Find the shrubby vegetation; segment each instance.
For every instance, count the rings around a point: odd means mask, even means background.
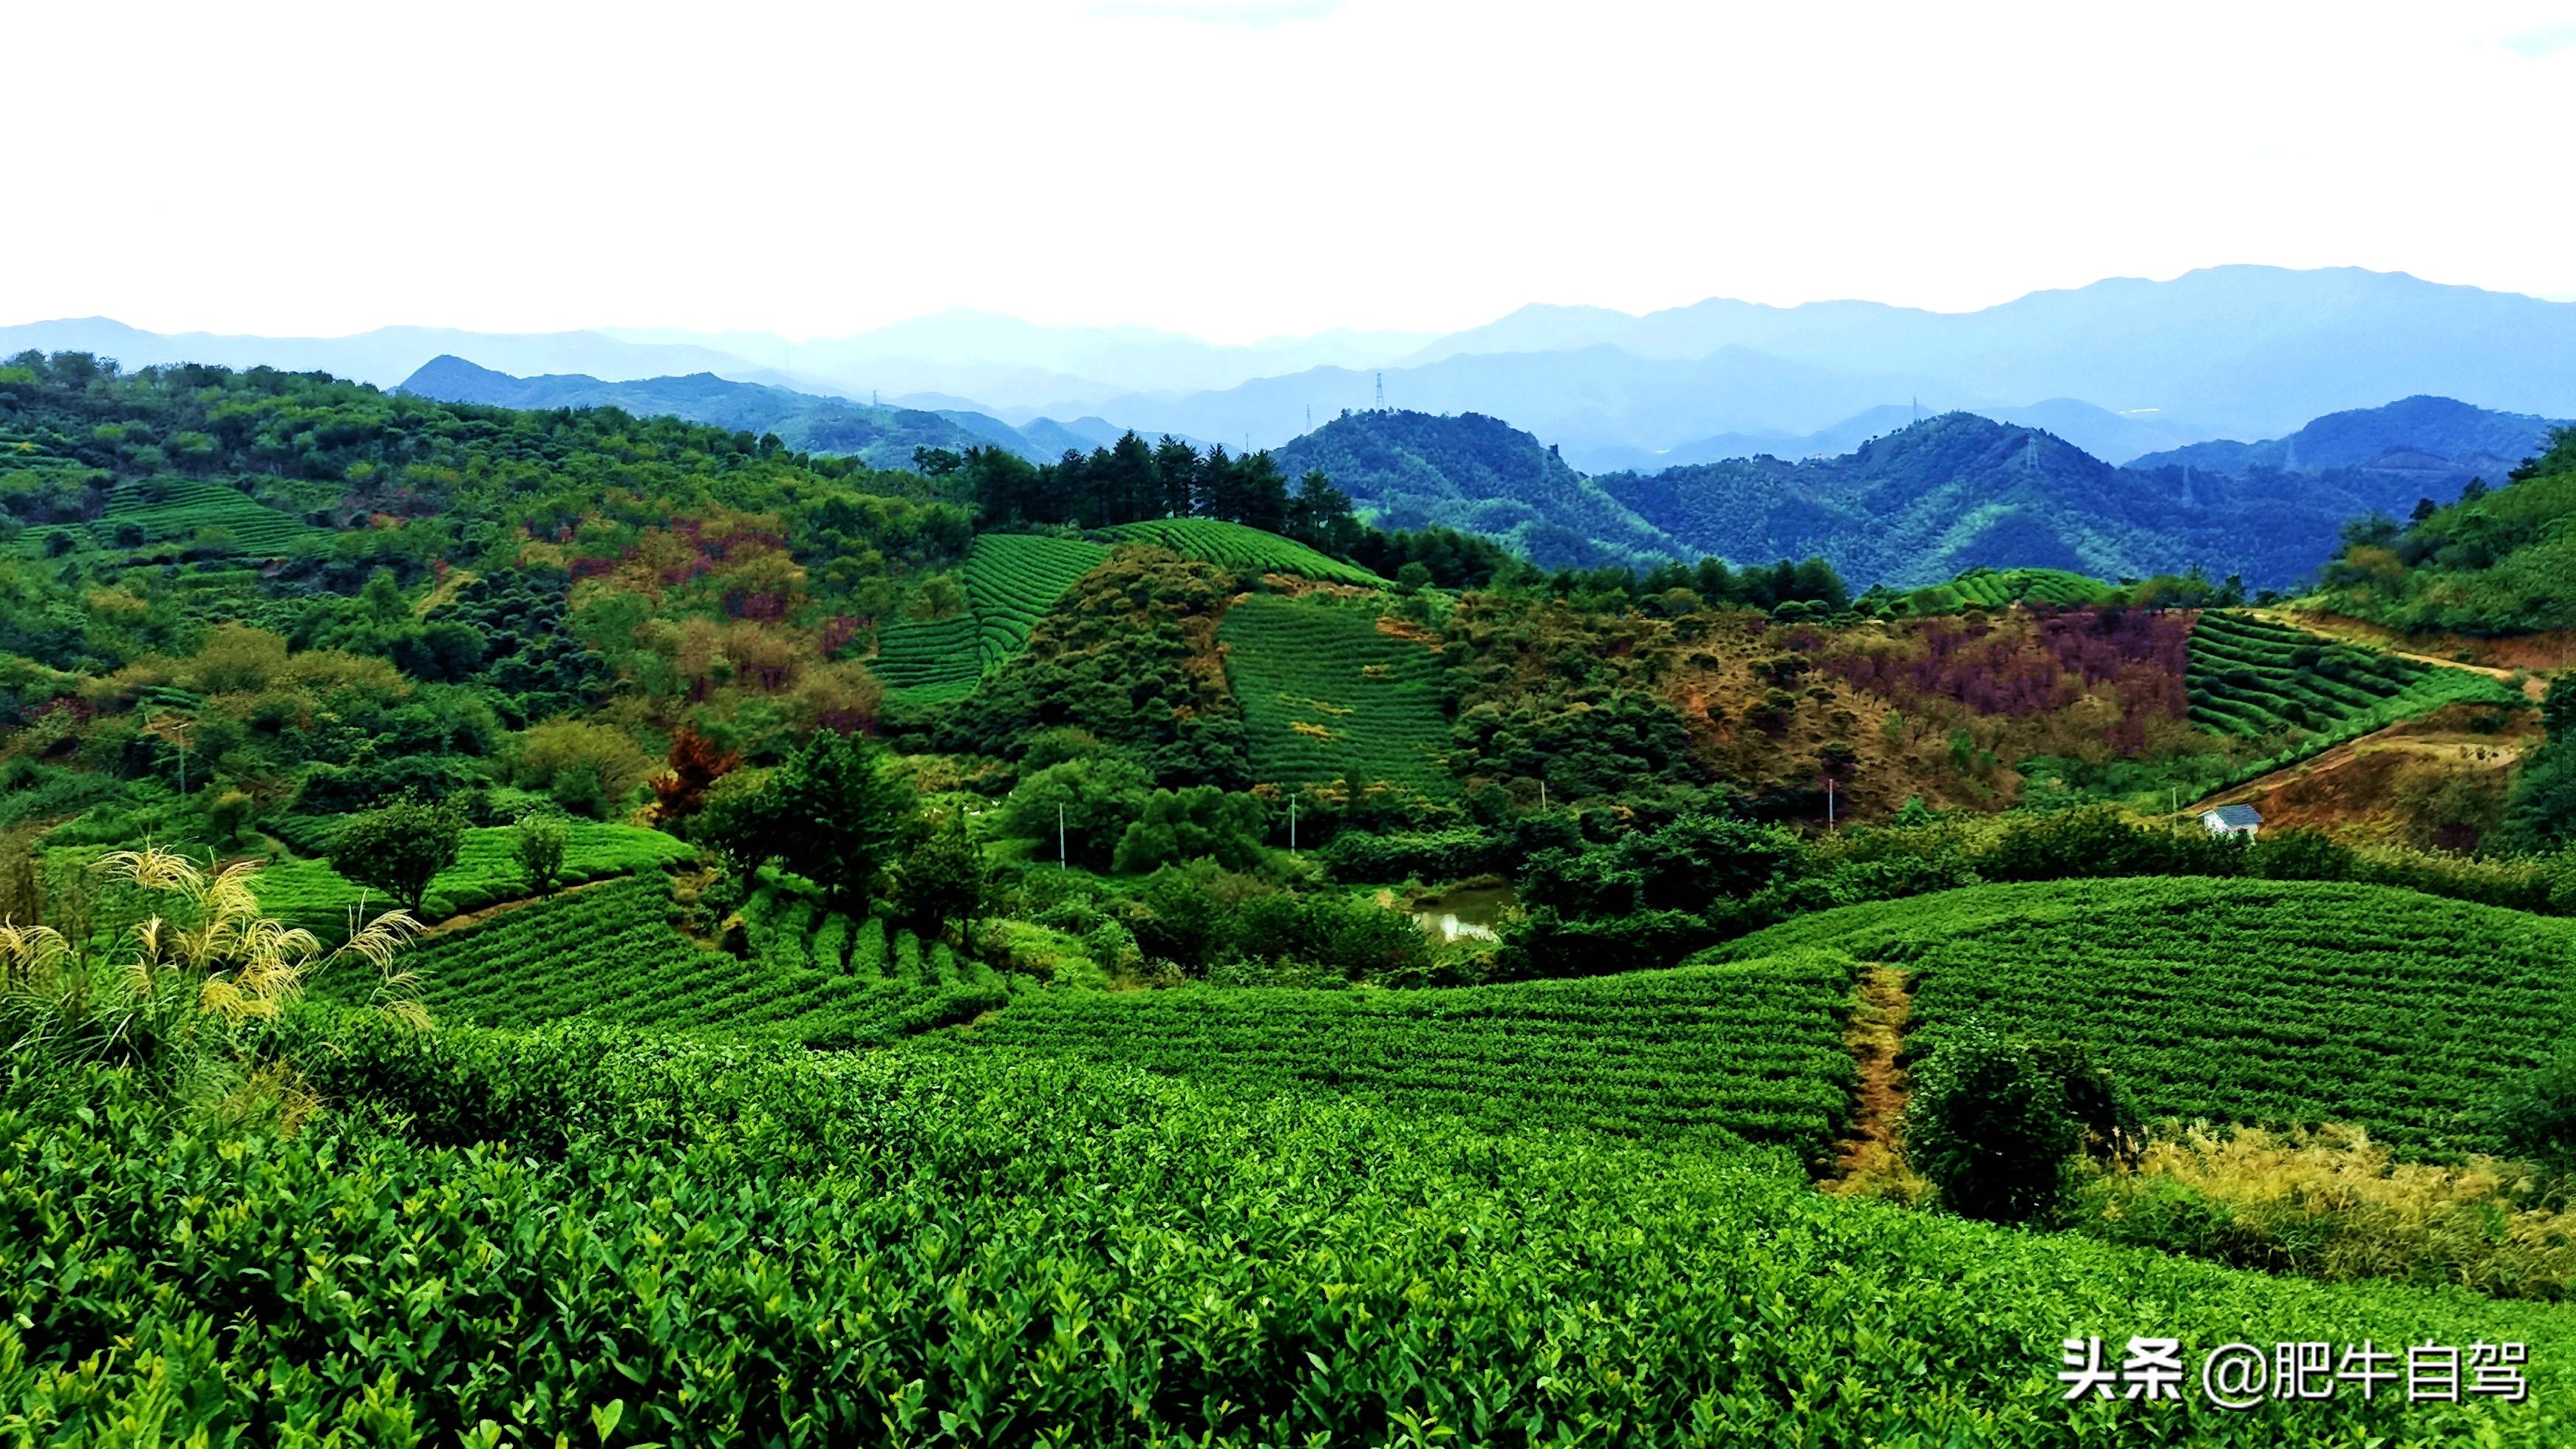
[[[1943,1205],[1969,1218],[2015,1222],[2053,1218],[2064,1201],[2079,1151],[2103,1162],[2134,1158],[2138,1150],[2136,1115],[2114,1080],[2096,1066],[2079,1042],[2017,1040],[1970,1018],[1948,1035],[1916,1078],[1905,1116],[1905,1157],[1937,1190]]]
[[[2562,1300],[2576,1283],[2576,1226],[2561,1192],[2517,1162],[2475,1156],[2455,1165],[2405,1162],[2358,1130],[2334,1127],[2284,1135],[2259,1129],[2194,1127],[2148,1140],[2129,1169],[2079,1175],[2057,1221],[2083,1235],[2248,1268],[2335,1282],[2387,1278],[2434,1288],[2455,1285],[2492,1297]]]
[[[2576,850],[2576,684],[2563,676],[2552,683],[2541,710],[2547,741],[2524,765],[2511,800],[2506,826],[2509,839],[2534,849]],[[2569,900],[2560,900],[2559,909],[2572,909]],[[2576,891],[2561,890],[2576,899]]]
[[[2362,520],[2346,530],[2341,558],[2326,568],[2324,596],[2336,609],[2405,630],[2487,636],[2576,628],[2576,596],[2567,585],[2576,575],[2576,545],[2562,524],[2576,504],[2576,432],[2560,428],[2542,454],[2513,469],[2505,486],[2491,490],[2475,484],[2452,506],[2425,509],[2405,526],[2384,518]]]

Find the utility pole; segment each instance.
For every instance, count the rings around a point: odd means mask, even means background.
[[[1297,827],[1296,798],[1293,792],[1289,795],[1289,809],[1291,833],[1291,847],[1292,861],[1297,857]]]
[[[1828,820],[1829,834],[1835,829],[1835,782],[1829,775],[1827,779],[1828,791]]]
[[[1067,863],[1065,842],[1066,838],[1064,805],[1059,803],[1059,860],[1060,870],[1068,868]]]

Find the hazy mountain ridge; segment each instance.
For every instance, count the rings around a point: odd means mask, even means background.
[[[1848,376],[1740,348],[1682,362],[1645,359],[1612,346],[1598,345],[1573,352],[1462,354],[1412,368],[1362,371],[1336,368],[1258,379],[1227,390],[1174,397],[1135,395],[1104,401],[1100,413],[1145,430],[1183,432],[1256,447],[1277,445],[1308,430],[1307,414],[1317,420],[1376,407],[1381,379],[1388,407],[1438,414],[1480,413],[1502,417],[1579,453],[1606,447],[1662,447],[1680,439],[1778,428],[1803,433],[1824,428],[1892,398],[1918,397],[1945,406],[1990,406],[1994,400],[1948,393],[1923,378],[1890,375]]]
[[[1682,444],[1661,452],[1630,448],[1578,447],[1571,461],[1588,473],[1655,472],[1665,468],[1767,455],[1789,459],[1837,456],[1852,451],[1865,442],[1920,421],[1932,414],[1918,404],[1892,404],[1875,407],[1805,436],[1776,432],[1723,434]],[[2048,431],[2109,462],[2122,465],[2150,451],[2167,450],[2207,437],[2207,430],[2164,418],[2121,415],[2075,399],[2059,398],[2017,408],[1987,407],[1964,409],[1997,421]]]
[[[2253,443],[2217,439],[2132,459],[2132,467],[2184,467],[2242,474],[2258,468],[2311,473],[2345,468],[2497,478],[2542,448],[2551,429],[2566,424],[2544,417],[2486,410],[2447,397],[2413,396],[2385,406],[2328,414],[2285,436]]]
[[[2115,277],[2074,289],[2040,291],[1975,312],[1939,313],[1854,300],[1773,307],[1720,298],[1634,317],[1601,309],[1527,308],[1486,327],[1450,335],[1406,361],[1420,364],[1463,352],[1546,351],[1609,346],[1649,359],[1685,360],[1735,346],[1824,370],[1926,375],[1950,391],[2000,403],[2023,398],[2074,397],[2117,411],[2149,407],[2230,433],[2276,434],[2333,411],[2420,394],[2467,398],[2485,407],[2563,415],[2576,410],[2576,305],[2353,268],[2296,270],[2258,265],[2199,269],[2167,282]]]
[[[518,335],[398,327],[334,339],[149,334],[97,317],[0,328],[0,352],[85,350],[136,365],[187,360],[317,370],[393,386],[435,355],[452,354],[515,376],[579,374],[615,381],[697,372],[860,400],[989,414],[1017,426],[1039,416],[1102,416],[1116,425],[1258,447],[1280,444],[1343,410],[1376,407],[1379,374],[1394,407],[1512,418],[1594,469],[1710,461],[1770,442],[1792,452],[1838,450],[1859,441],[1835,430],[1875,408],[1964,409],[2061,433],[2112,459],[2220,437],[2275,438],[2327,414],[2428,394],[2536,416],[2576,416],[2576,305],[2360,270],[2231,266],[2166,280],[2112,279],[1956,314],[1841,300],[1783,308],[1719,298],[1638,316],[1595,307],[1535,306],[1448,336],[1345,330],[1226,346],[1146,327],[1051,327],[983,313],[945,312],[846,338],[793,341],[768,334],[626,329]]]
[[[455,329],[397,326],[336,338],[301,338],[197,332],[166,334],[145,331],[102,316],[0,327],[0,356],[22,351],[81,352],[113,358],[129,368],[191,361],[242,369],[264,366],[292,372],[321,372],[382,387],[397,386],[438,356],[471,356],[479,365],[515,375],[583,374],[615,381],[703,372],[749,380],[759,369],[731,355],[695,346],[632,343],[593,331],[516,334],[477,333]]]
[[[798,451],[855,455],[875,467],[908,467],[916,447],[961,451],[983,445],[1001,446],[1038,461],[1059,454],[999,420],[975,414],[877,407],[701,373],[615,382],[578,374],[516,377],[449,355],[428,362],[400,385],[400,391],[445,401],[524,409],[617,407],[640,416],[666,415],[738,431],[773,433]]]

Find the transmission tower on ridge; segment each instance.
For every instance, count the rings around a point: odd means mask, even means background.
[[[1383,412],[1386,408],[1383,383],[1383,374],[1381,370],[1375,374],[1375,410]]]

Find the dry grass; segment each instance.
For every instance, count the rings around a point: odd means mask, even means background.
[[[1859,996],[1847,1026],[1846,1040],[1859,1072],[1855,1119],[1851,1135],[1837,1146],[1837,1169],[1823,1190],[1841,1196],[1886,1199],[1914,1206],[1930,1201],[1931,1185],[1906,1164],[1900,1144],[1908,1084],[1906,1072],[1896,1064],[1911,1006],[1911,983],[1903,971],[1874,963],[1865,968]]]
[[[2424,1284],[2451,1283],[2499,1297],[2559,1299],[2576,1279],[2576,1211],[2521,1165],[2483,1157],[2450,1166],[2399,1162],[2358,1128],[2330,1127],[2299,1135],[2198,1126],[2151,1140],[2136,1170],[2095,1175],[2078,1190],[2073,1225],[2082,1232],[2237,1264],[2329,1280],[2388,1278]]]
[[[290,1131],[319,1105],[274,1027],[314,970],[338,960],[363,961],[379,976],[375,1003],[388,1015],[417,1029],[428,1029],[428,1017],[413,995],[415,980],[396,960],[419,932],[417,921],[397,910],[352,925],[347,943],[327,954],[314,934],[261,913],[251,883],[258,866],[247,861],[212,870],[172,851],[150,847],[107,854],[94,867],[99,874],[152,900],[155,910],[131,928],[123,958],[95,973],[70,950],[65,936],[42,924],[0,923],[0,963],[7,971],[0,1012],[16,1050],[36,1049],[63,1057],[147,1060],[167,1074],[173,1093],[232,1119],[270,1111]]]

